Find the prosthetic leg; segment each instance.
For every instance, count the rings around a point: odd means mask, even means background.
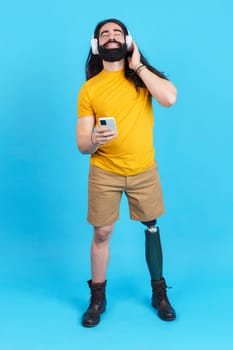
[[[166,290],[167,286],[164,278],[163,277],[163,260],[161,243],[160,238],[160,234],[159,227],[156,227],[156,219],[148,222],[141,222],[148,227],[145,231],[145,248],[146,260],[149,271],[151,277],[152,295],[152,306],[158,310],[158,316],[162,319],[167,321],[176,319],[175,311],[171,305],[168,299]]]

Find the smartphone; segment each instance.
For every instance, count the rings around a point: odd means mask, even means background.
[[[99,126],[106,126],[113,131],[117,131],[115,119],[114,117],[101,117],[103,118],[99,118]]]

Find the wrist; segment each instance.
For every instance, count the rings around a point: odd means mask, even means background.
[[[137,68],[138,69],[134,72],[139,76],[140,76],[140,74],[143,70],[147,68],[146,65],[142,64]]]
[[[142,65],[143,67],[143,63],[142,63],[139,61],[135,66],[133,69],[135,72],[136,74],[137,72],[137,71]]]

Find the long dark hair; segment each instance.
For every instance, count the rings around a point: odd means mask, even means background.
[[[86,81],[98,74],[103,69],[103,65],[102,60],[99,55],[94,55],[90,49],[86,62]],[[128,52],[125,59],[124,72],[126,78],[134,84],[136,88],[141,87],[145,87],[145,84],[135,72],[134,70],[130,69],[127,57],[133,53]],[[103,25],[110,22],[118,24],[122,29],[125,35],[125,36],[129,34],[126,26],[122,22],[118,20],[113,18],[114,19],[110,19],[104,20],[98,23],[95,29],[93,37],[98,39],[100,30]],[[151,66],[140,51],[141,59],[141,63],[146,65],[147,69],[154,73],[159,77],[167,80],[166,75],[162,72]]]

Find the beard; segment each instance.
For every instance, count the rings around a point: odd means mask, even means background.
[[[109,62],[113,62],[118,61],[126,57],[127,55],[127,46],[125,42],[124,44],[120,44],[120,47],[116,48],[113,48],[109,49],[105,47],[106,43],[103,47],[99,45],[98,49],[99,51],[99,55],[102,60]]]

